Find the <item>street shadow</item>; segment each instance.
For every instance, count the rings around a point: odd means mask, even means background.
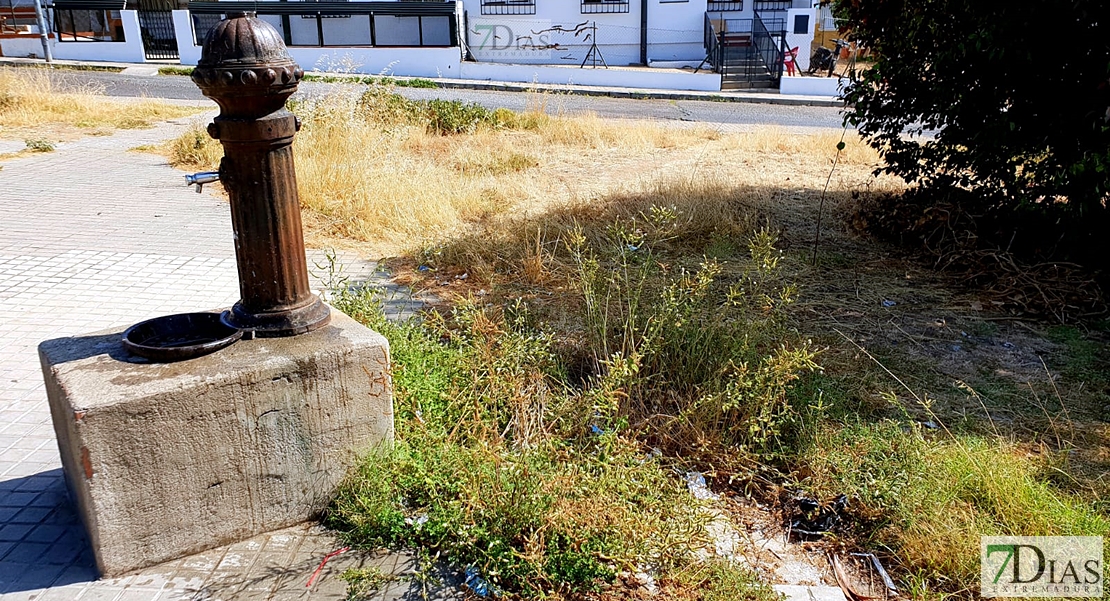
[[[98,575],[92,550],[77,511],[68,498],[62,469],[58,468],[29,476],[0,482],[0,523],[5,524],[0,531],[0,594],[20,592],[95,581]]]

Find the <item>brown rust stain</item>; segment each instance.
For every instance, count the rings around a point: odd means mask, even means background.
[[[89,451],[87,447],[82,447],[81,451],[82,455],[82,464],[84,469],[85,475],[87,480],[91,480],[93,476],[93,469],[91,463],[90,455]]]
[[[79,411],[74,411],[74,418],[76,422],[80,422],[84,419],[86,415],[86,411],[77,410]]]

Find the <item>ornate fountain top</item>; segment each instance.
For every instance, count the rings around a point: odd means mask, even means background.
[[[221,108],[221,118],[259,118],[282,108],[287,98],[295,92],[304,73],[289,54],[280,33],[268,23],[256,17],[255,13],[233,12],[215,26],[207,35],[202,48],[202,55],[191,77],[204,94],[214,100]]]

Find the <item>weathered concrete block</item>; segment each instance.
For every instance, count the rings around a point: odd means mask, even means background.
[[[120,342],[121,330],[46,341],[38,347],[67,483],[88,531],[101,575],[112,576],[305,521],[326,506],[336,485],[361,452],[393,437],[393,416],[387,340],[335,310],[330,326],[297,337],[244,340],[214,354],[178,363],[152,364],[128,354]]]

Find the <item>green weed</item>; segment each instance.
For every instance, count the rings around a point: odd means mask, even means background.
[[[1093,511],[1089,505],[1045,482],[1044,472],[1050,464],[998,439],[974,435],[931,435],[914,424],[890,420],[873,423],[826,424],[799,457],[810,476],[801,483],[822,498],[844,493],[850,496],[859,532],[894,554],[916,598],[951,593],[971,594],[978,590],[980,535],[1103,535],[1110,530],[1110,519]]]
[[[368,567],[366,568],[350,568],[341,573],[340,578],[348,583],[346,601],[364,601],[368,600],[383,587],[397,578],[384,574],[378,567]]]
[[[195,68],[186,66],[185,67],[163,66],[158,69],[158,75],[169,75],[190,76]]]
[[[46,152],[53,152],[56,148],[55,143],[43,138],[32,138],[25,140],[26,149],[31,152],[45,153]]]
[[[475,133],[479,128],[508,129],[526,129],[538,127],[538,117],[526,114],[520,114],[504,109],[490,110],[479,104],[450,100],[435,99],[427,100],[411,100],[394,93],[391,85],[376,82],[363,92],[357,104],[359,113],[374,123],[393,126],[400,124],[416,125],[426,128],[428,132],[440,135],[449,135]]]
[[[777,592],[759,579],[758,575],[746,568],[726,561],[714,560],[707,562],[693,565],[675,574],[674,579],[682,589],[700,591],[700,601],[776,601],[781,598]]]
[[[440,87],[435,81],[423,78],[405,78],[385,77],[338,75],[333,74],[321,75],[306,73],[302,80],[326,83],[338,83],[359,84],[371,86],[407,87],[414,88],[434,89]]]
[[[383,333],[392,345],[398,440],[368,457],[342,487],[327,519],[358,545],[427,548],[442,553],[458,566],[473,567],[503,590],[532,597],[592,592],[621,572],[647,571],[676,583],[705,588],[701,598],[759,598],[763,591],[750,575],[720,566],[698,572],[696,554],[710,544],[705,526],[710,515],[688,492],[667,458],[644,451],[644,416],[671,413],[673,420],[695,425],[726,442],[765,446],[791,413],[788,397],[800,374],[815,368],[812,351],[767,338],[784,331],[773,323],[793,293],[774,278],[778,257],[772,234],[763,231],[751,239],[750,271],[731,285],[718,284],[719,268],[707,262],[695,270],[658,271],[654,248],[674,233],[675,211],[659,207],[634,222],[616,222],[598,245],[587,244],[583,236],[567,241],[579,267],[574,288],[581,297],[579,320],[593,364],[587,374],[570,375],[579,351],[542,325],[527,303],[513,300],[502,306],[459,305],[447,315],[430,314],[420,323],[393,324],[382,319],[372,291],[338,291],[335,306]]]

